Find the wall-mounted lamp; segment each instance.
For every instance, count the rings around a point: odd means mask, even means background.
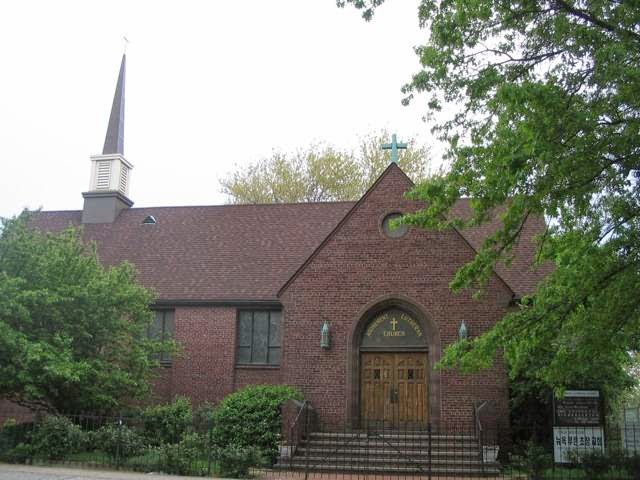
[[[467,339],[469,334],[467,326],[463,320],[460,325],[458,335],[459,333],[459,340],[463,340]]]
[[[330,338],[329,325],[327,321],[325,320],[322,326],[321,331],[321,340],[320,344],[321,348],[325,349],[329,349],[330,347]]]

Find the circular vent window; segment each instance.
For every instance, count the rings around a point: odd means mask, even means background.
[[[394,226],[393,221],[402,218],[402,213],[391,213],[385,217],[382,223],[382,228],[386,236],[394,239],[403,237],[408,231],[408,225],[400,225]]]

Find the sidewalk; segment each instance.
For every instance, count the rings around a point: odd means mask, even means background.
[[[0,463],[0,480],[111,480],[149,480],[150,477],[156,477],[163,480],[194,480],[194,477],[166,475],[161,473],[132,473],[132,472],[74,468],[62,467],[46,467],[19,465]]]
[[[158,480],[196,480],[203,477],[176,476],[159,473],[135,473],[122,471],[74,468],[62,467],[48,467],[17,465],[0,463],[0,480],[144,480],[149,480],[154,478]],[[306,480],[427,480],[427,477],[382,474],[376,475],[329,473],[310,473]],[[272,472],[262,476],[254,477],[254,480],[305,480],[305,474],[301,472]],[[460,480],[461,477],[434,477],[433,480]],[[487,480],[487,478],[470,477],[464,477],[464,480]],[[515,476],[511,478],[525,480],[525,476]],[[217,478],[214,480],[226,480]]]

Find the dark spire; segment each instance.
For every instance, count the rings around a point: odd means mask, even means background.
[[[124,119],[125,97],[125,82],[126,54],[123,54],[115,93],[103,150],[102,154],[109,154],[118,153],[124,156]]]

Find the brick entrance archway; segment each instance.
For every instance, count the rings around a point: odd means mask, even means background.
[[[439,332],[435,324],[414,301],[399,296],[395,296],[377,300],[365,308],[355,323],[351,334],[348,376],[347,381],[349,396],[347,418],[352,428],[361,428],[369,419],[370,414],[365,414],[364,409],[371,408],[371,402],[363,398],[364,390],[363,375],[367,358],[364,354],[376,352],[380,354],[412,353],[423,357],[425,366],[423,399],[414,390],[411,401],[422,402],[425,410],[415,416],[426,421],[437,427],[440,422],[441,403],[440,398],[440,374],[433,367],[440,358],[440,343]],[[403,312],[416,323],[414,329],[423,333],[422,345],[417,342],[404,345],[400,341],[385,343],[372,341],[372,335],[367,336],[367,328],[371,334],[372,321],[379,322],[377,319],[386,311],[398,311]],[[396,384],[381,388],[378,394],[389,395],[388,404],[402,408],[396,401],[396,392],[388,389],[399,388]],[[397,371],[394,376],[402,376]],[[401,400],[399,391],[397,401]],[[375,371],[371,371],[370,375],[375,375]],[[394,369],[398,368],[395,364],[394,355]],[[400,418],[399,412],[395,419]],[[388,332],[390,337],[394,332]]]

